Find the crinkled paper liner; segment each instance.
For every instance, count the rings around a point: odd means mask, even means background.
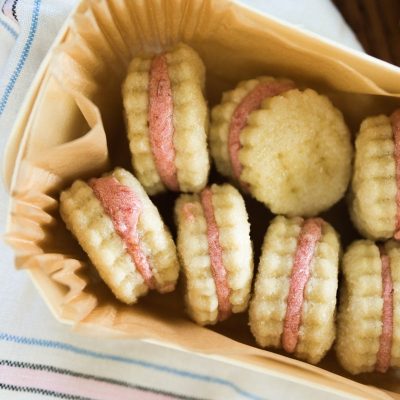
[[[220,99],[222,91],[232,87],[240,80],[266,74],[289,77],[326,93],[344,112],[347,121],[354,131],[364,116],[381,112],[390,112],[395,106],[400,91],[400,73],[398,69],[330,44],[263,16],[227,0],[142,0],[132,1],[112,0],[81,2],[52,50],[20,117],[7,152],[8,172],[13,168],[12,199],[6,238],[15,250],[17,267],[26,268],[57,318],[91,334],[110,334],[155,340],[168,345],[217,356],[223,356],[225,360],[317,387],[323,387],[335,392],[371,399],[400,398],[400,381],[395,372],[384,375],[372,374],[355,378],[361,382],[378,386],[389,391],[384,391],[356,382],[339,367],[333,354],[329,354],[318,368],[288,357],[257,348],[249,332],[246,315],[236,316],[212,330],[195,325],[184,315],[182,297],[179,292],[164,296],[152,294],[141,300],[138,305],[128,307],[115,300],[99,278],[83,252],[66,229],[58,214],[58,194],[77,177],[86,178],[104,172],[114,164],[130,168],[127,144],[124,133],[120,87],[130,59],[136,54],[157,51],[183,40],[199,52],[207,67],[207,96],[211,106]],[[169,223],[173,198],[165,196],[158,200]],[[267,220],[260,229],[265,232]]]

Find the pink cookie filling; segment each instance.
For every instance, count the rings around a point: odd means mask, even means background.
[[[231,304],[229,299],[230,291],[227,280],[227,272],[224,266],[222,255],[222,249],[220,244],[218,227],[216,221],[212,201],[212,192],[210,188],[205,188],[200,194],[202,206],[207,226],[207,234],[209,255],[211,260],[211,269],[216,288],[218,303],[218,320],[221,321],[227,319],[231,313]]]
[[[179,191],[179,185],[177,177],[177,170],[175,164],[175,149],[173,140],[174,136],[173,113],[173,104],[171,82],[168,73],[168,67],[165,55],[161,54],[154,57],[151,63],[149,83],[149,109],[148,113],[149,135],[151,148],[157,171],[162,181],[168,189],[175,191]]]
[[[395,233],[394,235],[395,239],[400,240],[400,108],[392,113],[390,118],[392,127],[394,146],[395,169],[396,173],[395,172],[397,189],[396,198],[396,208],[397,206],[396,219]]]
[[[393,284],[391,276],[391,269],[389,256],[384,253],[383,247],[380,247],[380,255],[382,267],[382,290],[383,304],[382,327],[382,331],[379,342],[379,349],[377,355],[377,359],[375,367],[376,371],[384,373],[388,370],[390,366],[392,342],[393,328]]]
[[[301,322],[301,315],[304,298],[304,294],[305,288],[310,276],[310,266],[315,253],[316,247],[322,236],[322,229],[324,221],[318,218],[311,218],[304,222],[299,236],[292,269],[288,298],[287,299],[287,308],[284,323],[282,342],[283,349],[290,353],[294,352],[298,342],[299,331]]]
[[[131,257],[137,269],[142,276],[147,286],[151,289],[155,288],[154,276],[147,257],[140,247],[140,239],[137,230],[137,225],[142,209],[141,201],[130,187],[121,184],[112,176],[89,180],[89,184],[107,214],[111,218],[114,227],[117,233],[121,238],[125,245],[128,253]]]
[[[278,95],[295,87],[294,83],[290,82],[279,82],[274,81],[268,82],[260,83],[246,95],[238,105],[233,113],[229,128],[228,139],[228,147],[232,170],[235,179],[239,181],[242,171],[242,166],[239,159],[239,150],[241,149],[240,134],[247,124],[248,117],[255,110],[260,108],[262,103],[266,98]]]

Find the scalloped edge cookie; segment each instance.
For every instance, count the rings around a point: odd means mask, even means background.
[[[131,62],[122,89],[125,120],[135,175],[151,196],[169,189],[184,192],[197,192],[204,188],[207,182],[210,165],[207,147],[208,113],[206,101],[203,94],[205,81],[205,68],[198,54],[190,47],[182,43],[161,54],[154,56],[134,58]],[[162,128],[168,123],[173,131],[156,131],[157,123]],[[148,94],[160,93],[159,104]],[[159,77],[152,73],[156,68],[162,72]],[[163,66],[166,71],[162,74]]]
[[[231,313],[238,313],[246,310],[249,301],[253,271],[253,255],[250,234],[250,227],[244,201],[239,192],[232,186],[228,184],[218,185],[214,184],[204,190],[200,194],[188,195],[182,195],[177,199],[175,207],[175,216],[178,230],[177,243],[178,254],[181,260],[185,285],[185,297],[187,312],[193,320],[202,325],[214,324],[221,320],[228,318]]]
[[[313,216],[335,204],[345,194],[351,175],[352,148],[351,136],[340,111],[334,107],[328,98],[310,89],[302,91],[295,89],[290,81],[274,79],[268,76],[239,83],[237,88],[224,94],[221,104],[213,108],[210,135],[210,149],[218,170],[222,174],[240,181],[242,187],[263,203],[275,214]],[[253,92],[263,84],[276,85],[274,95],[265,98],[257,108],[250,108],[256,104],[251,98]],[[248,119],[238,134],[234,128],[237,124],[235,117],[236,112]],[[242,111],[241,108],[247,101],[251,102]],[[235,133],[237,134],[236,141],[229,138]],[[245,116],[247,110],[251,112]]]
[[[81,180],[76,180],[70,188],[62,192],[60,196],[60,214],[67,227],[77,239],[104,281],[120,301],[129,304],[137,302],[138,298],[146,294],[149,288],[135,264],[133,257],[128,252],[126,243],[117,231],[113,220],[106,212],[103,204],[89,184]],[[178,277],[179,265],[174,242],[157,209],[153,204],[140,184],[129,172],[121,168],[117,168],[102,178],[112,177],[120,184],[132,190],[141,205],[141,210],[136,225],[140,249],[148,261],[150,266],[155,289],[162,293],[174,290]]]
[[[330,348],[335,338],[335,313],[340,245],[337,233],[328,223],[320,219],[286,218],[278,215],[271,223],[265,237],[253,294],[249,310],[250,329],[260,347],[283,348],[297,357],[314,364],[318,363]],[[306,226],[312,229],[308,234],[317,228],[318,235],[307,244],[313,251],[307,255],[304,251],[306,244],[299,246],[300,242],[306,239]],[[299,263],[308,261],[308,275],[300,285],[302,267],[295,267],[295,261]],[[297,308],[297,320],[294,312]],[[307,270],[303,265],[303,271]]]
[[[230,148],[231,142],[230,133],[233,116],[237,119],[243,119],[251,110],[260,108],[260,103],[268,97],[280,94],[283,91],[294,88],[294,83],[286,79],[276,79],[272,77],[264,76],[240,82],[235,89],[223,93],[221,103],[213,108],[211,114],[211,123],[209,136],[210,148],[211,154],[218,170],[222,175],[230,177],[237,181],[241,179],[237,170],[235,171],[233,165],[235,156]],[[243,103],[246,98],[249,103],[243,111],[237,108]],[[248,96],[255,95],[254,100]],[[260,88],[259,93],[254,93]],[[264,85],[265,91],[261,90]],[[267,89],[270,84],[270,90]],[[238,152],[239,148],[234,150]]]
[[[373,240],[389,239],[397,235],[400,229],[400,203],[398,168],[396,160],[400,157],[400,144],[396,146],[394,131],[394,125],[397,120],[397,135],[400,135],[400,114],[399,110],[390,117],[383,115],[367,118],[361,123],[360,130],[356,138],[354,171],[349,199],[350,213],[353,222],[362,235]],[[397,115],[397,119],[392,117]]]
[[[381,249],[373,242],[369,240],[359,240],[350,245],[343,257],[343,282],[341,286],[337,330],[336,355],[343,368],[353,374],[377,371],[384,372],[390,367],[400,367],[400,245],[392,240],[385,243]],[[392,312],[388,311],[390,307],[385,309],[389,316],[384,320],[388,321],[392,320],[392,328],[389,333],[391,337],[391,346],[387,338],[388,331],[386,324],[385,331],[386,338],[383,338],[383,314],[384,310],[383,289],[387,285],[386,292],[390,292],[390,281],[393,288],[392,301]],[[387,257],[390,280],[383,283],[382,273],[383,269],[383,261],[383,257]]]

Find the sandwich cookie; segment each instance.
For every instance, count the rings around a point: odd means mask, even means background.
[[[229,184],[219,185],[214,184],[210,187],[206,187],[200,194],[188,195],[181,195],[176,202],[175,213],[178,231],[177,242],[178,253],[182,264],[185,283],[185,297],[187,312],[194,321],[202,325],[213,324],[226,319],[233,313],[243,312],[247,309],[253,273],[253,261],[252,246],[250,238],[250,228],[243,198],[237,190]]]
[[[329,224],[320,218],[303,219],[298,217],[290,218],[278,216],[272,222],[268,229],[264,242],[253,295],[250,306],[250,328],[259,346],[281,348],[299,358],[314,364],[319,362],[330,348],[335,337],[335,326],[334,322],[338,281],[338,269],[340,245],[337,233]]]
[[[208,113],[204,96],[205,68],[198,54],[187,45],[180,44],[162,53],[146,57],[138,57],[133,59],[129,67],[122,89],[124,112],[133,166],[135,174],[149,195],[153,195],[167,190],[187,192],[197,192],[206,186],[209,170],[209,160],[207,148]]]
[[[343,258],[343,282],[340,292],[340,301],[338,317],[336,352],[339,361],[346,370],[353,374],[365,372],[385,372],[391,367],[400,367],[400,245],[393,239],[380,246],[369,240],[359,240],[350,245]]]
[[[224,93],[221,103],[213,109],[210,132],[210,149],[217,168],[220,173],[240,182],[241,186],[276,214],[312,216],[330,207],[343,196],[350,180],[352,152],[350,133],[339,110],[332,105],[328,98],[308,89],[303,91],[296,89],[294,83],[288,80],[263,77],[240,83],[234,90]]]
[[[75,236],[104,281],[120,301],[129,304],[134,303],[150,289],[154,289],[162,293],[170,292],[174,290],[178,278],[179,266],[175,245],[169,232],[163,222],[159,213],[138,181],[128,171],[117,167],[112,173],[99,178],[94,178],[86,182],[79,180],[75,181],[70,188],[62,192],[60,198],[60,213],[68,228]]]
[[[370,239],[382,240],[392,238],[400,239],[400,108],[388,116],[383,115],[366,118],[362,123],[356,139],[355,163],[350,196],[350,214],[355,225],[362,235]]]

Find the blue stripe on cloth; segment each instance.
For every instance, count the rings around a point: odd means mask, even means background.
[[[38,25],[39,15],[41,0],[34,0],[34,3],[30,28],[29,30],[28,37],[25,43],[21,54],[16,67],[11,76],[8,83],[5,88],[2,98],[0,100],[0,117],[2,114],[7,104],[10,95],[25,64],[27,58],[29,54],[37,29]]]
[[[236,384],[225,379],[178,369],[142,360],[136,359],[110,354],[97,352],[79,347],[70,344],[52,340],[32,338],[13,335],[5,333],[0,333],[0,340],[3,341],[12,342],[20,344],[50,348],[62,350],[90,357],[94,358],[119,362],[138,366],[179,376],[185,378],[221,385],[231,389],[244,398],[255,400],[261,400],[261,397],[246,391],[237,386]]]
[[[7,23],[0,19],[0,25],[4,27],[7,32],[8,32],[16,39],[18,36],[17,32],[10,26]]]

